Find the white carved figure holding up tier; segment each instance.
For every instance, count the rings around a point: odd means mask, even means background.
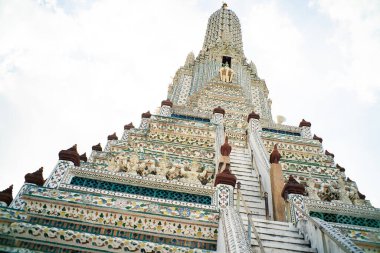
[[[141,175],[142,176],[146,176],[150,174],[155,174],[156,172],[156,170],[155,161],[151,159],[147,159],[140,163],[137,173]]]
[[[191,166],[188,166],[189,170],[184,169],[186,168],[181,168],[181,176],[183,177],[182,180],[185,181],[195,183],[200,183],[200,180],[199,182],[198,177],[200,173],[198,172],[200,168],[200,164],[198,162],[194,161],[189,165]]]
[[[126,167],[129,174],[137,174],[137,173],[139,166],[139,158],[137,154],[135,153],[133,153],[130,157],[127,163],[126,162]]]
[[[170,168],[170,163],[167,158],[165,153],[163,158],[159,161],[159,164],[157,168],[156,169],[157,176],[161,177],[162,178],[166,178],[167,173]]]
[[[220,80],[223,82],[232,82],[232,79],[234,75],[234,71],[230,68],[228,63],[227,62],[224,66],[222,63],[222,66],[219,71],[220,75]]]

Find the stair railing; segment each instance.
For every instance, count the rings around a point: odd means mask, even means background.
[[[295,208],[299,218],[295,222],[296,226],[305,237],[305,239],[310,241],[311,247],[316,248],[318,252],[325,253],[364,253],[364,251],[357,246],[348,238],[342,234],[336,229],[326,222],[317,218],[312,218],[303,210],[298,206],[291,201],[287,201],[287,215],[288,221],[291,221],[290,212],[291,207]]]
[[[252,219],[252,213],[248,208],[245,199],[244,199],[240,189],[241,188],[241,184],[239,181],[237,184],[237,210],[240,215],[240,200],[242,201],[246,215],[247,215],[248,223],[248,231],[247,231],[249,243],[251,244],[251,240],[252,232],[254,233],[258,244],[260,248],[260,252],[263,253],[265,253],[264,248],[262,244],[262,242],[260,238],[257,230]]]
[[[266,215],[266,219],[269,220],[273,215],[272,196],[270,180],[269,169],[270,169],[269,156],[266,151],[261,139],[257,132],[252,130],[251,128],[248,128],[248,134],[249,148],[251,152],[251,158],[252,166],[255,170],[258,176],[260,189],[261,198],[265,200]]]
[[[268,192],[264,191],[263,185],[262,182],[262,178],[260,173],[258,170],[257,165],[255,161],[254,159],[253,152],[250,148],[251,156],[251,160],[253,165],[254,164],[257,166],[253,166],[254,170],[255,168],[256,173],[258,176],[259,186],[259,190],[261,199],[264,199],[265,205],[265,212],[266,220],[268,220],[270,219],[268,197]]]

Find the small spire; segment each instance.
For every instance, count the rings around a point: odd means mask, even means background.
[[[167,100],[163,100],[161,103],[161,106],[165,106],[163,105],[171,107],[173,106],[173,103],[169,100],[171,99],[165,99]]]
[[[256,114],[253,110],[248,116],[247,122],[248,121],[249,123],[250,119],[255,119],[259,120],[260,118],[259,114]]]
[[[9,207],[9,205],[13,200],[12,191],[13,193],[13,185],[12,185],[6,189],[2,191],[0,191],[0,202],[5,202]]]
[[[216,108],[214,108],[213,113],[213,114],[218,113],[225,115],[225,110],[219,106]]]
[[[108,135],[107,139],[110,140],[118,140],[118,138],[116,134],[116,132],[112,133],[114,134]]]
[[[299,127],[311,127],[311,123],[307,121],[304,119],[303,118],[299,125]]]
[[[225,2],[223,2],[222,7],[223,9],[227,9],[228,7],[227,3]]]
[[[80,156],[80,161],[87,162],[87,157],[86,152],[81,155]]]
[[[69,161],[73,162],[75,166],[79,166],[80,164],[80,159],[79,155],[77,151],[77,146],[76,144],[70,148],[66,150],[61,150],[58,155],[59,155],[59,160],[62,160]]]
[[[275,143],[274,148],[271,154],[270,155],[270,161],[271,165],[272,163],[274,164],[278,164],[281,158],[281,154],[279,152],[277,148],[277,143],[276,145]]]
[[[25,183],[30,183],[35,184],[39,186],[43,186],[43,185],[45,181],[43,177],[43,167],[42,167],[36,171],[32,173],[27,173],[25,176]]]
[[[102,151],[102,148],[100,143],[99,143],[96,145],[92,146],[92,150],[97,151]]]
[[[132,122],[124,126],[124,130],[129,130],[133,128],[134,128],[134,126]]]
[[[152,115],[151,115],[150,111],[145,112],[147,113],[142,113],[142,118],[151,118]]]
[[[330,156],[333,158],[336,156],[332,153],[331,153],[327,150],[325,150],[325,155]]]
[[[314,134],[313,139],[314,140],[318,140],[321,144],[323,141],[323,139],[322,138],[317,136],[317,135]]]

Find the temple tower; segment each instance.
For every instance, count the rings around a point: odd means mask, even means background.
[[[42,168],[25,176],[25,183],[13,199],[12,186],[0,193],[0,251],[13,252],[243,252],[379,252],[380,212],[359,191],[355,182],[346,176],[346,170],[335,162],[333,153],[324,149],[321,138],[311,133],[311,123],[303,119],[299,125],[293,126],[272,121],[271,102],[265,81],[258,76],[256,65],[244,56],[240,21],[235,13],[224,5],[209,17],[202,49],[197,56],[189,52],[183,65],[178,69],[157,114],[142,112],[140,125],[126,124],[121,135],[114,132],[107,136],[105,144],[95,144],[90,155],[79,154],[77,144],[58,153],[58,163],[45,181]]]

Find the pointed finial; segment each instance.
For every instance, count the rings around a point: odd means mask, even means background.
[[[13,193],[13,185],[12,185],[6,189],[2,191],[0,191],[0,202],[4,202],[5,203],[9,206],[10,204],[13,200],[12,191]]]
[[[311,127],[311,123],[307,121],[304,119],[303,118],[299,125],[299,127]]]
[[[100,143],[99,143],[96,145],[92,146],[92,150],[97,151],[102,151],[102,148]]]
[[[275,143],[274,148],[271,154],[270,155],[270,163],[278,164],[281,158],[281,154],[279,152],[277,148],[277,143],[276,145]]]
[[[133,128],[134,128],[134,126],[132,122],[124,126],[124,130],[129,130]]]
[[[110,140],[118,140],[118,138],[116,134],[116,132],[112,133],[114,134],[108,135],[107,139]]]
[[[142,118],[151,118],[152,115],[151,115],[150,111],[145,112],[147,113],[142,113]]]
[[[228,6],[226,2],[223,2],[222,7],[223,9],[227,9]]]
[[[70,148],[66,150],[61,150],[58,155],[59,155],[59,160],[62,160],[69,161],[73,162],[75,166],[79,166],[80,164],[80,160],[79,155],[77,151],[77,146],[76,144]]]
[[[35,184],[39,186],[43,186],[43,185],[45,181],[43,177],[43,167],[42,167],[36,171],[32,173],[27,173],[25,176],[25,183],[30,183]]]
[[[81,155],[80,156],[80,160],[84,162],[87,162],[87,157],[86,152]]]

